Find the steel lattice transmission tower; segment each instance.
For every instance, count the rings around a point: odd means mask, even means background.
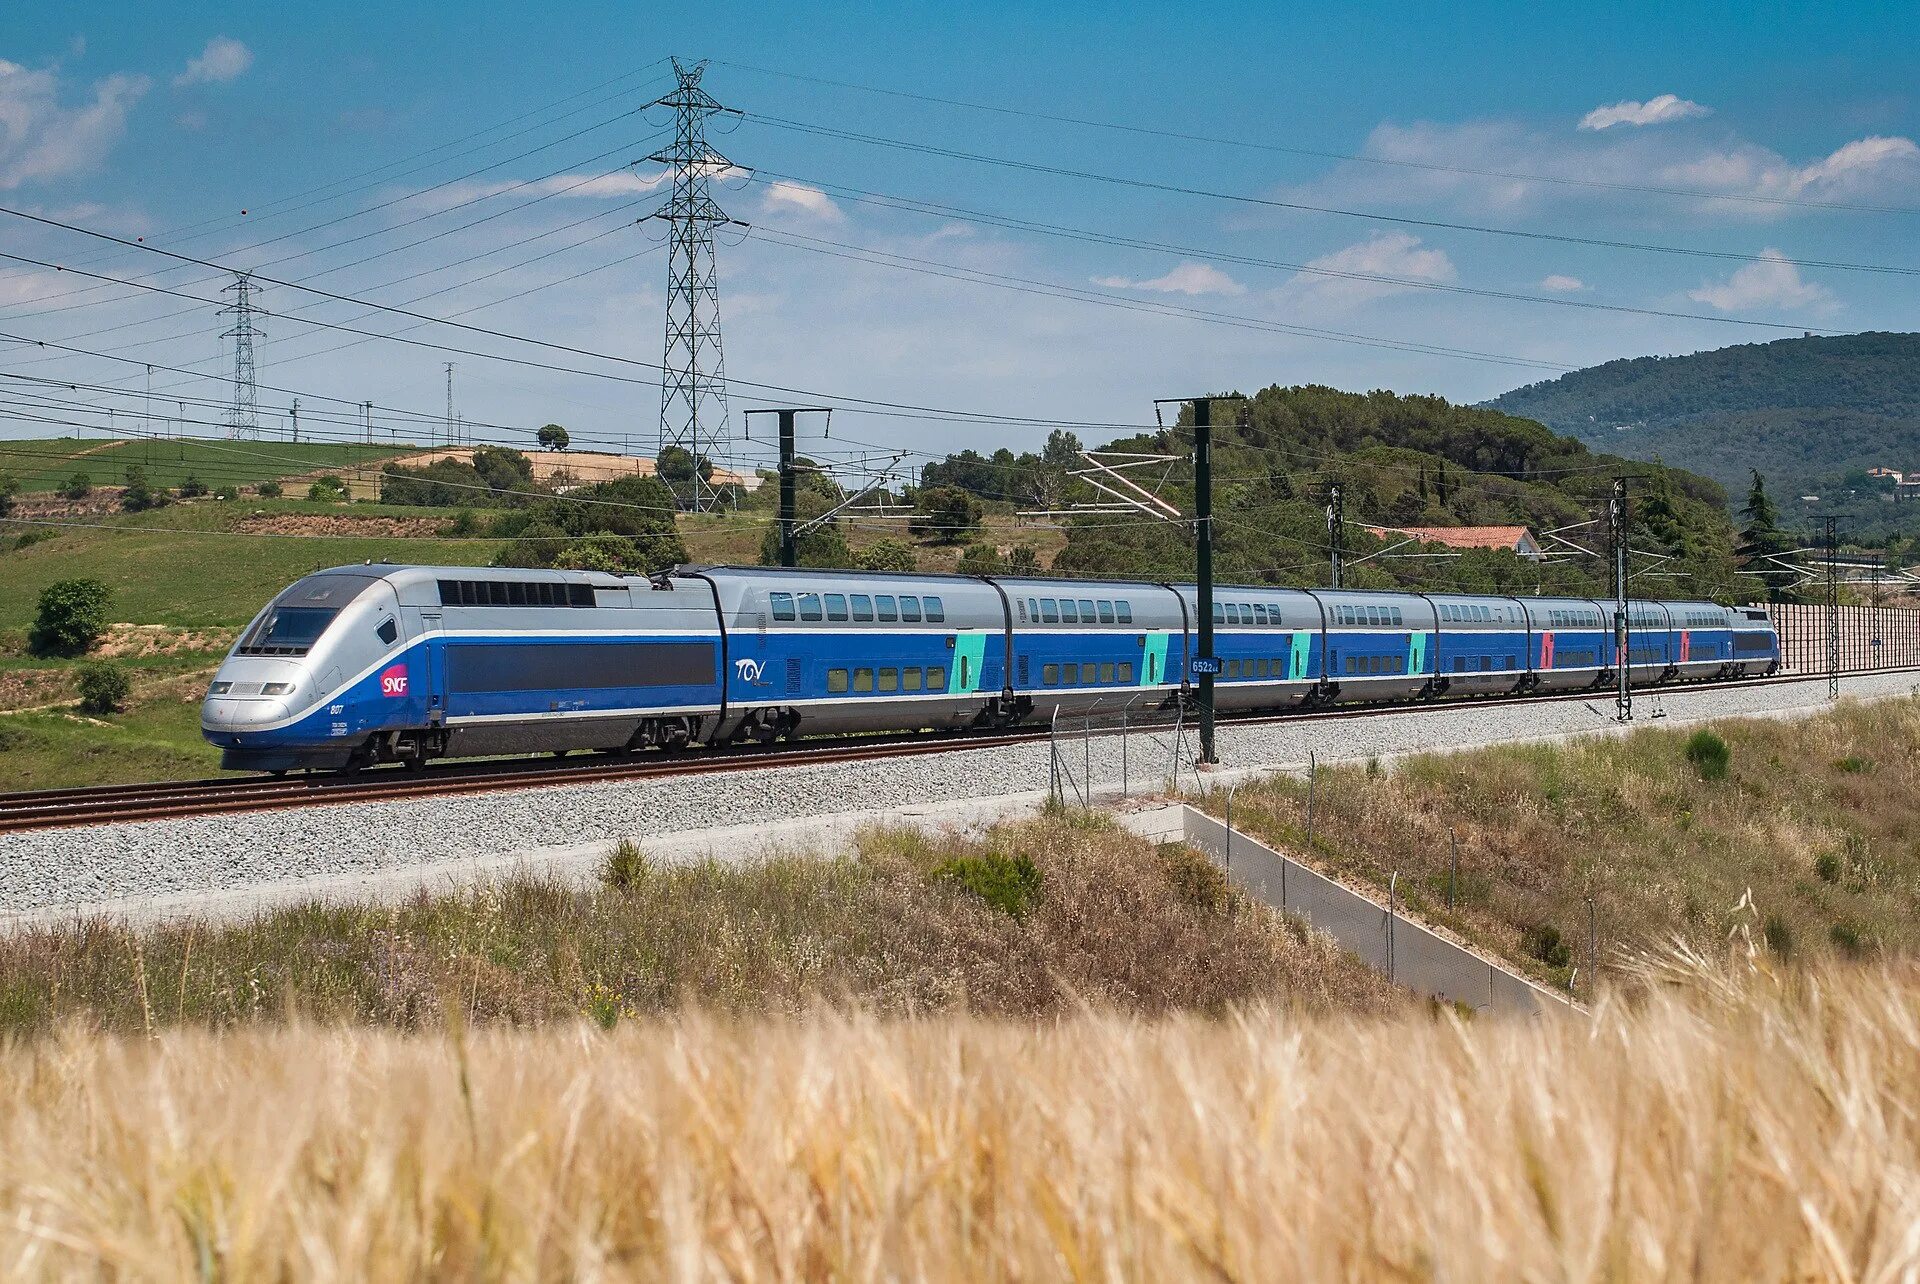
[[[252,297],[259,289],[247,272],[235,271],[233,283],[223,289],[222,293],[233,293],[235,302],[220,310],[219,315],[232,315],[234,323],[221,337],[234,339],[233,403],[229,413],[229,436],[238,440],[258,437],[259,429],[253,340],[266,333],[254,322],[255,314],[265,314]]]
[[[675,113],[675,140],[671,146],[647,158],[672,169],[672,193],[668,205],[651,216],[669,222],[669,260],[659,442],[661,452],[671,445],[721,468],[732,462],[714,247],[715,229],[736,222],[723,212],[708,192],[711,177],[731,170],[731,162],[706,143],[706,119],[717,114],[739,112],[723,106],[699,85],[707,63],[684,66],[677,58],[672,61],[679,84],[653,104],[671,107]],[[680,503],[699,512],[713,506],[715,491],[697,466],[691,480],[670,479]]]

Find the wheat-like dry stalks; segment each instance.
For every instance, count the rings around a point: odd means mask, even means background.
[[[320,1027],[107,1038],[80,1031],[0,1050],[0,1271],[9,1277],[891,1279],[1911,1279],[1920,1269],[1920,974],[1883,968],[1740,980],[1678,964],[1644,969],[1641,998],[1603,1001],[1593,1019],[1514,1023],[1419,1015],[1367,1020],[1258,1010],[1220,1019],[1077,1014],[1054,1021],[884,1020],[826,1010],[775,1020],[673,1020],[415,1035]]]

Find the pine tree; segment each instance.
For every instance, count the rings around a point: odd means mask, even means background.
[[[1788,589],[1795,577],[1794,572],[1771,559],[1787,552],[1790,547],[1786,534],[1778,525],[1776,510],[1766,492],[1764,477],[1754,469],[1747,500],[1742,512],[1745,523],[1740,532],[1740,542],[1736,550],[1746,573],[1760,580],[1766,587],[1768,600],[1778,602],[1788,600]]]

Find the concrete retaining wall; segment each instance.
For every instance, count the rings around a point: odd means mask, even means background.
[[[1465,1003],[1476,1009],[1528,1015],[1573,1009],[1569,1000],[1469,950],[1314,871],[1236,830],[1230,836],[1223,822],[1192,807],[1182,806],[1181,828],[1185,841],[1223,864],[1232,883],[1267,904],[1305,919],[1400,985],[1440,999]]]

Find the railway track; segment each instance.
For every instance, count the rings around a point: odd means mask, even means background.
[[[1040,726],[1015,730],[901,734],[786,746],[701,749],[632,756],[596,754],[567,759],[488,761],[453,764],[414,774],[396,766],[347,777],[326,775],[234,777],[46,790],[0,794],[0,833],[362,802],[531,789],[570,784],[610,782],[881,759],[1025,744],[1048,738],[1049,728]],[[1477,703],[1474,699],[1436,702],[1397,702],[1222,717],[1224,727],[1326,719],[1355,719],[1462,709]],[[1519,697],[1479,697],[1507,706],[1572,701],[1611,703],[1611,691],[1584,690]],[[1826,675],[1791,674],[1741,680],[1741,687],[1823,681]],[[1907,672],[1920,673],[1920,665],[1848,674]],[[1697,683],[1662,688],[1672,693],[1699,689]],[[1655,691],[1637,687],[1635,699],[1646,700]]]

